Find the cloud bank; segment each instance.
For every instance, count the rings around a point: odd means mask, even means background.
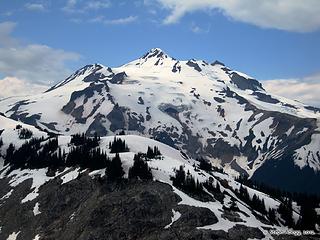
[[[27,3],[26,5],[25,3],[25,7],[27,10],[34,11],[43,11],[45,10],[45,6],[43,4],[37,3]]]
[[[0,77],[0,97],[7,96],[13,93],[22,94],[23,90],[27,93],[37,90],[44,90],[39,86],[47,87],[55,82],[60,81],[71,72],[66,66],[66,62],[79,60],[80,56],[79,54],[73,52],[69,52],[59,49],[55,49],[45,45],[35,44],[23,44],[19,43],[18,39],[13,38],[11,34],[16,26],[16,23],[10,22],[0,23],[0,71],[2,79]],[[15,87],[17,90],[13,91]]]
[[[279,79],[263,81],[263,85],[266,90],[277,95],[283,96],[293,100],[297,100],[303,103],[313,106],[320,107],[320,96],[319,92],[320,88],[320,73],[307,77],[303,78],[289,79]]]
[[[66,5],[61,9],[64,11],[70,13],[84,13],[89,10],[99,10],[108,8],[112,5],[110,1],[108,0],[92,0],[88,1],[78,0],[67,0],[66,3]]]
[[[172,24],[177,22],[185,15],[192,12],[202,10],[216,10],[221,12],[226,16],[234,20],[252,24],[264,28],[271,28],[296,32],[312,32],[320,29],[320,0],[272,0],[265,1],[249,0],[168,0],[154,0],[164,8],[169,10],[170,14],[163,21],[164,24]],[[146,1],[149,4],[151,0]]]
[[[33,83],[32,83],[13,77],[5,77],[4,79],[0,80],[0,99],[9,97],[14,96],[18,96],[31,95],[46,91],[49,88],[45,85]]]
[[[90,20],[89,21],[89,22],[94,23],[101,23],[107,25],[124,25],[132,23],[137,21],[138,17],[136,16],[130,16],[122,18],[111,19],[107,19],[103,16],[99,16]]]

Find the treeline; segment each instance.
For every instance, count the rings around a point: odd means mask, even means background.
[[[203,188],[203,184],[199,182],[199,179],[195,180],[195,179],[192,175],[188,169],[187,173],[186,173],[183,166],[180,166],[179,169],[175,169],[175,176],[172,176],[171,178],[173,186],[174,186],[179,189],[197,199],[203,201],[208,201],[212,200],[212,197],[205,192]]]
[[[171,178],[173,185],[178,188],[184,191],[185,192],[196,194],[197,194],[203,191],[203,185],[197,180],[196,182],[193,176],[191,175],[189,169],[187,173],[185,171],[183,166],[180,166],[178,170],[177,168],[175,171],[175,176]]]
[[[320,203],[320,197],[316,195],[310,195],[302,193],[292,193],[267,186],[267,185],[255,182],[252,181],[245,176],[242,175],[236,179],[241,185],[240,189],[235,191],[236,195],[243,201],[247,203],[251,208],[263,214],[274,224],[278,224],[276,216],[278,212],[283,220],[285,225],[295,229],[306,230],[311,230],[315,229],[316,224],[320,225],[320,217],[316,214],[315,208],[318,208]],[[281,200],[281,202],[278,209],[266,209],[264,200],[259,198],[258,195],[254,194],[250,198],[247,188],[242,185],[242,184],[249,187],[269,195],[274,198]],[[223,170],[212,166],[211,163],[202,158],[197,159],[199,168],[207,172],[215,171],[223,174]],[[297,223],[294,222],[293,217],[293,212],[292,201],[296,201],[298,206],[300,206],[300,216]],[[207,182],[203,184],[206,189],[215,195],[215,199],[218,197],[216,189],[212,188],[210,184]]]
[[[46,143],[42,143],[46,140],[42,137],[40,138],[33,138],[30,140],[25,142],[20,148],[16,149],[12,142],[7,149],[4,164],[10,164],[11,171],[12,170],[20,168],[23,169],[29,168],[27,169],[35,169],[42,168],[50,166],[56,162],[56,158],[57,156],[53,153],[56,149],[58,145],[56,137],[55,139],[49,139]]]
[[[316,224],[320,225],[320,217],[316,214],[315,208],[318,208],[320,203],[320,197],[316,195],[301,193],[292,193],[287,191],[283,191],[279,189],[273,188],[264,184],[252,181],[245,176],[241,176],[235,180],[249,187],[255,189],[259,191],[267,194],[274,198],[279,199],[281,202],[277,211],[280,215],[286,225],[295,229],[304,230],[314,230]],[[293,211],[292,202],[295,201],[300,208],[300,215],[299,219],[297,223],[294,222],[293,217]],[[270,219],[274,218],[275,213],[269,211],[268,215]]]
[[[75,145],[76,146],[80,146],[80,145],[85,147],[89,149],[99,146],[100,138],[96,133],[93,138],[86,137],[84,133],[82,134],[78,134],[72,135],[70,143]]]
[[[129,151],[129,149],[125,141],[119,138],[115,138],[109,145],[111,150],[117,153],[115,155],[111,160],[108,156],[106,152],[102,150],[99,146],[100,137],[96,136],[92,138],[87,137],[83,134],[76,134],[71,137],[70,143],[71,145],[67,155],[59,146],[57,137],[46,139],[44,137],[38,138],[33,138],[25,142],[21,147],[16,149],[14,145],[10,144],[7,150],[5,158],[5,165],[10,164],[10,171],[16,169],[33,169],[48,168],[49,171],[54,172],[60,169],[62,170],[66,167],[78,167],[85,169],[96,170],[106,168],[106,175],[108,180],[115,181],[123,179],[124,173],[121,160],[119,153]],[[157,147],[151,148],[149,146],[146,153],[139,153],[134,155],[134,165],[129,169],[129,173],[128,177],[131,179],[137,179],[152,180],[153,178],[151,170],[147,163],[148,157],[152,157],[159,156],[160,152]]]
[[[82,168],[88,168],[92,170],[100,169],[106,167],[107,155],[99,147],[98,149],[100,138],[96,137],[92,138],[85,137],[84,135],[77,134],[72,136],[70,142],[74,145],[67,155],[59,146],[57,137],[46,139],[44,137],[38,138],[33,138],[25,142],[21,147],[16,149],[14,145],[10,144],[7,150],[5,158],[5,165],[9,163],[11,171],[15,169],[33,169],[48,168],[51,170],[55,170],[66,167],[74,166],[78,166]]]
[[[217,180],[215,184],[214,185],[213,178],[214,177],[209,177],[209,179],[205,182],[203,183],[203,187],[212,194],[213,194],[215,199],[219,201],[219,202],[223,204],[224,197],[224,193],[221,190],[220,184]]]
[[[248,204],[251,208],[263,214],[265,214],[267,213],[264,201],[263,199],[259,199],[259,197],[255,194],[253,194],[252,199],[250,196],[246,187],[245,187],[241,184],[240,188],[235,190],[236,195],[243,201]]]

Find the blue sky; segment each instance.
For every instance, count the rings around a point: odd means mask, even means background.
[[[86,64],[98,62],[111,67],[115,67],[137,58],[153,47],[159,47],[166,51],[169,55],[178,59],[201,59],[211,62],[217,59],[232,68],[246,73],[260,80],[274,80],[266,83],[276,92],[275,82],[302,84],[318,84],[320,79],[320,17],[320,2],[312,0],[270,0],[268,5],[254,0],[231,0],[227,1],[217,0],[138,0],[134,1],[118,0],[25,0],[1,0],[0,5],[0,78],[14,77],[32,84],[47,85],[64,79],[66,75]],[[23,57],[11,49],[17,49],[24,54]],[[19,71],[14,71],[14,65],[19,66]],[[311,98],[311,102],[317,104],[318,100]],[[38,64],[38,72],[33,68]]]

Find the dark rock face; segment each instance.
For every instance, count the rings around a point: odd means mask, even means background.
[[[115,74],[110,81],[110,83],[115,84],[122,84],[125,78],[126,76],[127,78],[127,74],[125,72],[121,72],[116,74]]]
[[[26,124],[27,124],[31,125],[36,126],[38,125],[37,121],[41,119],[41,113],[37,114],[34,114],[30,116],[28,116],[28,113],[15,113],[9,117],[13,119],[14,120],[19,120]]]
[[[195,69],[196,71],[201,72],[202,70],[197,63],[196,63],[192,61],[189,61],[185,64]]]
[[[117,130],[121,130],[125,128],[125,120],[124,115],[125,109],[116,105],[115,105],[112,110],[107,116],[107,118],[111,123],[110,129],[113,133],[114,132]]]
[[[314,113],[320,112],[320,108],[318,108],[311,106],[306,106],[305,109],[310,110],[316,112]]]
[[[59,178],[50,181],[41,187],[39,196],[35,200],[20,204],[22,200],[28,192],[32,183],[29,179],[15,188],[10,198],[5,201],[0,200],[1,207],[0,212],[0,223],[2,227],[0,234],[0,239],[6,239],[11,233],[20,231],[17,240],[31,240],[38,234],[45,240],[53,239],[57,240],[120,239],[139,239],[143,240],[170,239],[243,239],[253,238],[260,239],[264,236],[259,229],[252,228],[241,225],[236,225],[227,232],[221,231],[200,230],[196,228],[216,223],[218,219],[211,211],[205,208],[192,207],[185,205],[177,205],[181,200],[179,196],[174,193],[170,185],[158,182],[148,181],[127,181],[112,183],[101,177],[93,179],[83,172],[77,179],[62,185]],[[0,193],[8,191],[9,179],[0,179]],[[173,208],[181,214],[180,218],[169,227],[167,227],[171,222]],[[40,214],[34,216],[32,209],[35,203],[39,204]]]
[[[239,149],[235,148],[237,147],[232,147],[226,142],[221,139],[221,138],[217,140],[214,145],[212,151],[213,156],[220,159],[225,163],[230,163],[234,156],[239,156],[240,154]]]
[[[96,72],[87,76],[82,80],[85,82],[94,82],[100,80],[98,79],[102,79],[106,77],[106,76],[101,73],[96,73]]]
[[[29,102],[29,100],[24,100],[17,102],[11,107],[13,108],[11,108],[7,111],[5,112],[7,113],[12,111],[13,112],[17,112],[19,110],[20,106],[27,105],[28,105],[32,102]]]
[[[75,118],[76,122],[81,123],[86,123],[86,119],[94,114],[100,105],[99,103],[95,105],[94,106],[91,112],[87,118],[83,118],[84,107],[83,105],[89,101],[89,99],[93,97],[95,93],[97,94],[101,94],[101,93],[104,89],[107,93],[108,91],[108,85],[102,84],[97,84],[92,82],[88,87],[80,91],[76,91],[72,93],[69,102],[60,109],[66,114],[69,114]],[[82,104],[76,108],[76,104],[75,101],[83,96],[84,99]]]
[[[20,110],[20,107],[26,105],[28,105],[33,103],[35,102],[31,102],[28,100],[23,100],[18,102],[17,102],[5,113],[13,112],[10,116],[10,118],[14,120],[21,121],[24,123],[31,125],[37,126],[37,121],[41,119],[41,113],[36,114],[32,114],[30,117],[29,114]]]
[[[261,101],[263,101],[269,103],[276,104],[280,102],[279,100],[273,98],[269,95],[265,94],[261,92],[254,92],[253,95],[257,96],[257,98]]]
[[[57,130],[55,126],[58,124],[56,122],[52,122],[48,123],[40,122],[42,124],[50,130],[56,132],[54,131],[58,131]]]
[[[138,99],[138,104],[144,105],[144,101],[142,97],[140,96]]]
[[[181,70],[181,66],[177,65],[179,64],[179,61],[175,63],[172,69],[172,72],[177,73],[175,72],[179,72],[180,74]]]
[[[218,97],[214,97],[214,100],[219,103],[223,103],[226,101],[223,99]]]
[[[80,106],[76,108],[72,111],[71,116],[73,116],[76,120],[79,124],[80,123],[84,124],[86,121],[86,119],[82,118],[83,112],[84,112],[84,108],[82,104],[81,106]]]
[[[217,60],[212,63],[211,64],[212,66],[217,65],[225,66],[225,64]]]
[[[99,136],[104,136],[108,134],[108,131],[103,124],[103,123],[106,119],[105,115],[99,113],[94,117],[94,121],[91,124],[86,132],[86,135],[90,136],[94,136],[95,134],[95,133]]]
[[[249,89],[254,91],[259,90],[264,90],[260,82],[254,79],[247,79],[243,77],[238,74],[233,72],[231,75],[231,79],[234,84],[239,88],[243,90]]]
[[[175,148],[175,143],[174,141],[169,134],[165,131],[150,131],[156,140]]]
[[[70,110],[70,103],[73,107],[74,105],[74,101],[83,96],[84,98],[84,102],[85,104],[88,100],[90,98],[94,96],[95,92],[100,93],[101,93],[102,90],[104,86],[103,84],[99,84],[91,83],[88,87],[82,90],[73,92],[67,105],[65,105],[62,109],[62,111],[69,115],[73,109],[72,107]],[[73,105],[72,103],[73,101]]]
[[[143,125],[144,121],[145,121],[143,116],[141,114],[139,115],[134,112],[130,112],[132,113],[127,113],[128,119],[128,130],[137,131],[144,133],[145,127]]]

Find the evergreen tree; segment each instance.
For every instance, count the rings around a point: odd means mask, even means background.
[[[157,158],[155,157],[161,156],[161,153],[158,147],[156,146],[153,147],[155,148],[151,148],[149,145],[147,150],[146,157],[149,159]]]
[[[147,151],[146,156],[146,157],[150,159],[153,158],[154,154],[152,149],[149,145]]]
[[[184,169],[183,165],[182,167],[181,165],[177,171],[176,169],[175,176],[173,179],[172,177],[173,185],[177,187],[182,187],[185,182],[185,177],[186,177]]]
[[[147,162],[145,162],[142,158],[142,154],[140,153],[134,155],[134,162],[133,166],[129,169],[129,173],[128,176],[130,179],[139,177],[138,178],[147,180],[151,180],[153,179],[151,170],[148,166]]]
[[[245,187],[243,187],[242,183],[240,186],[239,193],[239,197],[244,201],[248,203],[250,200],[249,194],[247,188]]]
[[[276,214],[275,209],[269,208],[268,213],[268,219],[269,219],[271,223],[275,223],[276,221]]]
[[[172,181],[174,186],[184,191],[193,195],[206,195],[206,194],[203,190],[203,185],[197,180],[196,182],[194,178],[190,173],[188,169],[187,175],[185,172],[183,166],[180,166],[178,170],[175,171],[175,176],[171,178]]]
[[[126,135],[126,134],[124,130],[121,130],[118,135]]]
[[[292,207],[292,200],[288,198],[286,200],[279,205],[278,211],[281,217],[285,222],[287,226],[292,227],[293,227]]]
[[[108,165],[106,171],[107,179],[111,181],[121,180],[123,178],[124,172],[122,166],[121,160],[119,155],[118,152]]]
[[[125,141],[120,138],[118,138],[114,137],[114,140],[111,142],[109,142],[109,148],[111,153],[113,153],[128,152],[129,150],[129,149]]]
[[[161,155],[161,153],[158,147],[156,146],[154,146],[154,150],[153,150],[155,158],[156,157]]]
[[[317,222],[317,214],[312,203],[307,200],[304,201],[306,202],[301,203],[300,218],[298,222],[297,227],[302,230],[315,230],[315,225]]]
[[[4,165],[7,165],[9,163],[10,165],[13,161],[13,157],[15,150],[15,146],[11,143],[10,142],[9,146],[6,151],[6,155],[4,163]]]
[[[235,211],[233,212],[238,211],[239,211],[239,209],[236,203],[234,198],[231,198],[231,203],[229,209],[231,211]]]
[[[70,143],[74,144],[76,146],[81,146],[81,145],[87,149],[89,149],[88,150],[96,147],[99,146],[100,137],[95,133],[94,137],[86,137],[84,133],[80,134],[78,134],[72,135]]]
[[[212,166],[210,162],[205,160],[206,159],[201,158],[197,160],[200,162],[199,167],[201,169],[208,172],[212,171]]]
[[[216,192],[221,193],[219,181],[218,183],[217,181],[216,185],[215,190],[216,188]]]
[[[19,131],[19,138],[22,139],[30,139],[32,137],[33,133],[32,131],[26,128],[21,128]]]

